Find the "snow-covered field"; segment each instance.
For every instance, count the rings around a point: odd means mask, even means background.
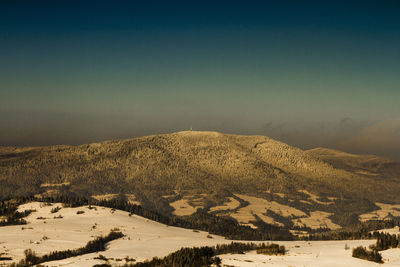
[[[328,266],[349,266],[353,267],[376,266],[383,265],[367,261],[354,258],[351,255],[353,247],[361,246],[368,246],[376,242],[373,240],[357,240],[355,241],[285,241],[275,242],[285,246],[288,251],[285,256],[273,256],[258,254],[256,252],[252,251],[245,254],[232,254],[220,255],[223,264],[231,266],[244,266],[248,267],[253,266],[299,266],[311,266],[315,267]],[[400,261],[397,261],[397,265],[387,265],[390,266],[399,266]],[[345,250],[346,243],[349,247],[349,249]],[[398,253],[400,256],[400,248]]]
[[[35,202],[22,205],[19,210],[34,209],[38,210],[32,213],[26,218],[28,224],[24,225],[0,227],[0,252],[6,252],[8,257],[12,257],[16,262],[24,257],[24,250],[29,248],[41,255],[57,250],[73,249],[85,246],[87,242],[98,236],[108,234],[111,229],[118,228],[126,237],[110,242],[107,250],[102,252],[89,254],[46,264],[53,266],[65,265],[70,266],[91,266],[97,264],[105,261],[92,259],[101,254],[108,258],[115,258],[112,262],[121,264],[126,261],[116,261],[128,256],[138,261],[149,259],[155,256],[165,256],[183,247],[213,245],[230,242],[222,237],[211,235],[212,238],[207,237],[208,232],[196,231],[168,226],[135,215],[129,216],[128,212],[95,206],[91,210],[87,206],[76,208],[63,208],[55,213],[51,213],[51,209],[58,206],[62,208],[62,204],[52,204],[52,206],[44,206],[43,203]],[[85,211],[78,215],[76,211]],[[56,219],[59,214],[63,217]]]
[[[245,267],[256,266],[269,266],[286,267],[290,266],[331,267],[342,266],[357,267],[380,266],[400,266],[400,248],[386,250],[381,252],[385,264],[380,264],[351,257],[352,247],[363,246],[367,246],[375,242],[372,240],[358,240],[356,241],[318,241],[306,242],[300,241],[278,242],[279,244],[284,245],[288,249],[288,253],[284,256],[269,256],[257,254],[253,251],[245,254],[228,254],[218,256],[221,258],[224,265]],[[347,250],[343,249],[346,244],[351,248]]]
[[[100,254],[110,259],[109,263],[116,265],[124,264],[126,257],[140,261],[156,256],[163,257],[183,247],[208,246],[232,242],[214,234],[211,239],[208,233],[168,226],[134,215],[130,216],[127,212],[96,206],[89,210],[88,206],[76,208],[62,208],[54,214],[50,210],[63,204],[54,204],[48,206],[38,202],[21,205],[19,210],[33,209],[38,210],[27,217],[28,225],[0,227],[0,253],[6,253],[6,257],[12,257],[15,262],[23,258],[25,249],[31,249],[40,255],[57,250],[73,249],[85,246],[87,242],[98,236],[108,234],[111,229],[117,228],[126,235],[123,238],[110,242],[106,251],[88,254],[63,260],[44,263],[49,266],[90,266],[105,262],[97,258]],[[359,241],[285,241],[273,242],[285,246],[288,251],[286,256],[273,256],[259,255],[254,252],[238,255],[221,255],[224,264],[234,266],[376,266],[381,265],[351,257],[351,248],[362,245],[367,246],[374,243],[374,240],[361,240]],[[400,249],[391,249],[381,252],[385,261],[384,266],[400,266]],[[81,214],[77,214],[78,211],[85,211]],[[345,249],[346,243],[349,249]]]

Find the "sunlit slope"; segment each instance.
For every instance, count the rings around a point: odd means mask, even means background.
[[[0,192],[2,197],[13,195],[29,194],[43,191],[42,183],[69,183],[69,190],[88,195],[107,193],[133,193],[143,203],[151,202],[156,209],[170,209],[166,195],[179,196],[194,194],[203,194],[226,197],[239,193],[257,196],[267,191],[277,193],[296,194],[302,189],[320,196],[363,198],[381,202],[394,201],[400,202],[400,182],[392,176],[382,184],[382,177],[371,176],[328,160],[320,155],[299,149],[263,136],[228,135],[215,132],[207,132],[185,131],[176,133],[143,137],[134,139],[109,141],[78,146],[60,146],[25,148],[0,148],[0,177],[2,185]]]

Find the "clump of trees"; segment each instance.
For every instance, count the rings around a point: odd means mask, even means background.
[[[279,246],[278,244],[270,243],[264,243],[260,244],[252,243],[244,243],[232,242],[229,244],[224,244],[213,247],[215,254],[217,255],[229,253],[234,253],[241,254],[247,251],[253,250],[257,250],[257,253],[261,254],[274,255],[284,255],[286,251],[284,246]]]
[[[41,256],[36,255],[36,253],[30,249],[25,250],[25,258],[18,263],[11,264],[10,267],[22,267],[33,266],[45,262],[59,260],[77,256],[100,251],[105,251],[107,243],[113,240],[118,239],[124,236],[121,232],[116,232],[112,231],[106,236],[102,236],[90,241],[83,247],[77,249],[71,250],[70,249],[62,251],[55,251],[45,255]]]
[[[60,209],[61,211],[61,207],[57,206],[57,207],[51,209],[51,213],[57,213]]]
[[[229,253],[237,253],[242,254],[249,250],[265,251],[263,254],[285,254],[285,247],[274,244],[267,244],[243,243],[231,242],[233,243],[219,245],[212,247],[207,246],[196,248],[183,248],[163,258],[156,257],[149,261],[122,265],[125,267],[145,267],[168,266],[191,266],[196,267],[209,266],[213,264],[220,267],[221,259],[217,255]],[[275,252],[279,250],[279,253]]]
[[[27,224],[26,220],[24,218],[36,210],[26,210],[22,212],[15,211],[14,213],[13,213],[6,216],[6,218],[0,221],[0,226],[17,225],[22,225]]]
[[[257,249],[257,254],[272,255],[284,255],[286,251],[284,246],[281,246],[277,244],[269,244],[264,247]]]
[[[354,249],[353,250],[353,257],[355,257],[371,261],[382,263],[382,257],[380,253],[378,252],[380,251],[392,248],[399,248],[400,246],[400,235],[399,235],[384,233],[376,232],[376,231],[372,233],[372,237],[377,239],[376,244],[370,246],[370,250],[369,250],[364,247],[358,247]]]
[[[17,225],[22,225],[27,223],[23,218],[35,211],[36,210],[26,210],[22,212],[17,211],[19,205],[20,205],[32,199],[30,198],[15,198],[17,199],[7,200],[0,200],[0,216],[6,217],[4,219],[0,220],[0,226]]]
[[[373,248],[378,251],[380,251],[392,248],[396,248],[400,247],[400,235],[390,235],[392,234],[374,232],[374,234],[372,235],[376,236],[377,240],[376,244]]]
[[[368,250],[364,247],[360,246],[353,249],[352,256],[358,258],[362,259],[379,263],[383,263],[381,254],[376,250]]]

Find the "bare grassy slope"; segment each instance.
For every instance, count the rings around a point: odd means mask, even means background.
[[[335,164],[318,155],[295,148],[264,136],[253,136],[231,135],[214,132],[203,132],[187,131],[170,134],[150,136],[126,140],[109,141],[78,146],[60,146],[25,148],[0,148],[0,193],[2,197],[40,192],[45,190],[39,186],[44,183],[56,183],[69,182],[71,191],[87,195],[106,193],[133,193],[140,201],[160,210],[172,210],[168,203],[178,199],[184,195],[191,195],[205,193],[210,196],[203,205],[216,205],[207,201],[223,203],[223,199],[235,193],[260,196],[266,191],[286,193],[290,196],[297,194],[299,190],[304,189],[321,196],[344,197],[385,202],[391,201],[400,202],[400,181],[392,177],[382,182],[382,178],[358,173],[352,169]],[[176,195],[175,199],[165,199],[162,195]]]

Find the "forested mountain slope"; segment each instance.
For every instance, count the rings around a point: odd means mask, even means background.
[[[51,185],[64,183],[63,189],[87,196],[106,194],[131,194],[143,205],[168,215],[180,208],[172,204],[178,201],[187,201],[183,204],[209,211],[213,207],[225,204],[228,200],[237,201],[241,206],[227,208],[229,216],[252,203],[238,196],[254,197],[294,207],[308,214],[313,211],[321,211],[337,214],[342,209],[350,216],[352,212],[361,213],[376,209],[375,202],[400,202],[400,177],[396,175],[399,165],[395,162],[383,162],[377,172],[376,165],[369,165],[363,160],[334,156],[321,150],[305,151],[264,136],[231,135],[214,132],[185,131],[171,134],[157,135],[125,140],[119,140],[75,146],[26,147],[22,148],[0,147],[0,197],[5,198],[15,196],[50,192],[60,188]]]

